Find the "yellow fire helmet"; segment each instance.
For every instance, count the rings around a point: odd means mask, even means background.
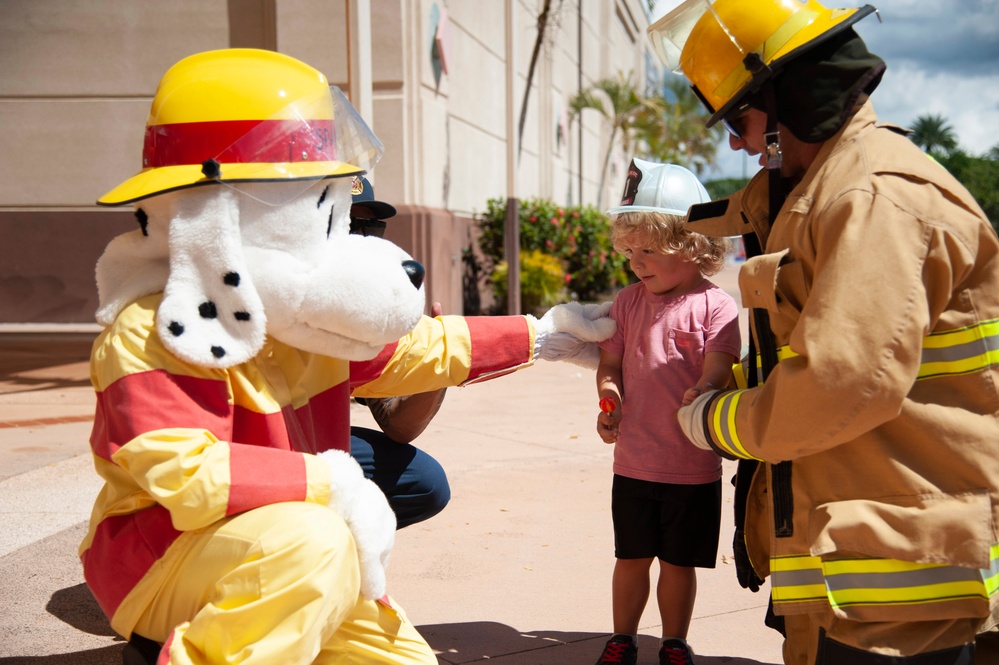
[[[681,73],[689,80],[694,91],[712,114],[706,126],[711,127],[726,116],[744,98],[757,90],[799,54],[847,28],[876,10],[870,4],[860,8],[829,9],[815,0],[687,0],[649,27],[648,34],[653,47],[666,66],[675,73]]]
[[[102,196],[96,203],[111,206],[127,204],[164,192],[214,183],[238,187],[240,182],[287,181],[300,184],[285,194],[290,198],[321,179],[356,175],[372,167],[384,149],[336,86],[330,86],[323,73],[296,59],[273,51],[253,49],[226,49],[199,53],[183,59],[168,70],[158,86],[146,124],[141,171]]]

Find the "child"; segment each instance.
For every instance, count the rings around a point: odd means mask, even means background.
[[[689,206],[710,199],[695,175],[683,167],[634,159],[631,165],[622,204],[608,211],[612,217],[611,236],[615,249],[629,258],[631,269],[642,282],[625,287],[615,298],[610,313],[617,323],[616,335],[602,342],[597,384],[602,409],[596,429],[605,443],[616,443],[612,500],[616,561],[612,584],[614,633],[597,663],[637,663],[637,628],[650,591],[649,570],[654,558],[659,558],[660,570],[656,593],[662,624],[661,665],[694,663],[686,639],[696,592],[695,567],[714,568],[720,527],[721,463],[715,453],[695,448],[683,434],[676,419],[676,410],[706,390],[725,387],[740,350],[737,305],[731,296],[704,278],[721,270],[729,243],[685,230],[684,222]]]

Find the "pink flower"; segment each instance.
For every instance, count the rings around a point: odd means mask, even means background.
[[[530,216],[529,219],[530,222],[534,223],[538,221],[538,218],[535,216]]]

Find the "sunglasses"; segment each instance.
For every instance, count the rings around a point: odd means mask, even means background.
[[[742,139],[745,132],[745,111],[751,106],[747,103],[743,103],[732,111],[726,117],[721,120],[722,124],[729,133],[737,140]]]
[[[363,236],[384,237],[385,230],[387,225],[386,222],[375,218],[369,218],[350,216],[350,226],[349,233]]]

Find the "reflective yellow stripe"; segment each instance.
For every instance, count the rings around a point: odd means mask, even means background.
[[[971,326],[954,330],[933,333],[923,339],[920,370],[916,379],[920,380],[949,375],[960,375],[982,370],[993,365],[999,365],[999,319],[994,319]],[[745,367],[740,363],[732,366],[737,388],[746,388]],[[778,361],[799,355],[786,346],[778,347]],[[757,367],[761,366],[758,354],[757,359]]]
[[[737,390],[724,393],[712,406],[711,421],[711,426],[715,443],[730,454],[740,458],[756,459],[747,452],[738,437],[735,419],[740,399],[745,390]]]
[[[822,600],[826,600],[827,596],[825,581],[822,572],[821,559],[817,557],[804,556],[771,557],[771,590],[773,601],[777,603],[786,603]]]
[[[824,561],[820,558],[806,555],[775,557],[771,559],[771,584],[774,603],[793,603],[825,599],[834,607],[867,606],[891,604],[917,604],[960,599],[979,599],[986,602],[997,592],[997,579],[999,575],[999,544],[990,547],[990,569],[977,569],[941,564],[918,563],[889,559],[853,559]]]
[[[991,546],[990,553],[990,558],[991,566],[985,578],[985,586],[990,598],[999,591],[999,544]]]
[[[971,373],[999,363],[999,318],[968,327],[950,331],[934,333],[924,338],[920,369],[918,379],[923,379],[947,375],[957,375]]]
[[[945,376],[957,376],[984,370],[994,365],[999,365],[999,318],[959,329],[937,332],[924,337],[917,381]],[[733,365],[733,373],[738,390],[726,394],[715,403],[712,419],[713,438],[719,447],[740,458],[757,459],[748,454],[741,442],[736,429],[736,411],[741,393],[746,391],[745,368],[741,362]],[[785,345],[777,349],[779,362],[799,355]],[[999,578],[992,582],[999,586]],[[756,367],[760,366],[759,355]]]
[[[747,387],[745,370],[746,372],[746,368],[741,362],[733,365],[732,369],[737,388],[743,389]],[[779,362],[787,358],[796,357],[798,354],[785,345],[777,349],[778,361]],[[756,357],[756,368],[762,367],[762,361],[759,353]]]

